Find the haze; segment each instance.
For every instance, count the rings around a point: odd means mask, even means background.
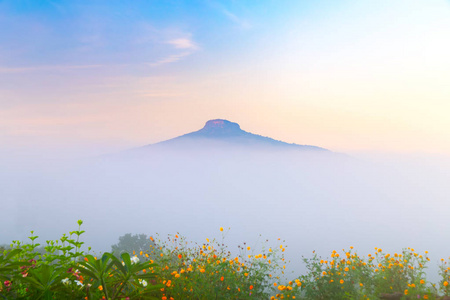
[[[35,230],[44,242],[76,228],[76,220],[83,219],[85,233],[83,240],[97,251],[109,251],[120,235],[130,232],[152,235],[158,232],[163,236],[179,232],[192,241],[203,242],[205,238],[220,237],[219,227],[231,228],[226,240],[232,250],[243,241],[256,245],[267,238],[277,247],[277,238],[285,239],[288,246],[287,254],[296,273],[302,272],[301,255],[308,256],[315,250],[322,255],[328,255],[331,250],[354,246],[362,254],[371,252],[375,246],[390,251],[399,251],[405,247],[413,247],[421,251],[430,250],[432,260],[431,267],[436,267],[438,258],[447,256],[448,242],[444,234],[450,230],[448,219],[450,211],[448,205],[450,160],[441,158],[423,157],[411,159],[397,157],[359,158],[329,153],[306,153],[295,151],[250,151],[238,148],[222,147],[213,151],[207,149],[190,147],[189,150],[161,149],[150,151],[148,157],[124,154],[72,161],[64,160],[47,160],[36,163],[10,162],[1,170],[2,202],[0,233],[2,244],[14,239],[25,239],[30,230]]]

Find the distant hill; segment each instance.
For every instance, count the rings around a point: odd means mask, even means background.
[[[185,134],[181,136],[168,140],[157,143],[144,146],[136,149],[143,150],[149,150],[159,148],[167,148],[179,150],[201,147],[202,149],[207,148],[212,148],[223,149],[223,147],[232,147],[237,148],[267,150],[283,149],[307,151],[322,152],[330,152],[329,150],[316,146],[292,144],[255,134],[242,130],[238,124],[227,120],[220,119],[208,120],[204,127],[197,131]]]

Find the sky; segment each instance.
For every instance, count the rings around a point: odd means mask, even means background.
[[[450,83],[450,0],[271,1],[184,1],[118,0],[114,1],[0,0],[0,136],[1,154],[41,152],[91,155],[112,152],[157,142],[200,129],[208,119],[222,118],[239,123],[244,130],[292,143],[315,145],[342,152],[368,152],[450,154]]]

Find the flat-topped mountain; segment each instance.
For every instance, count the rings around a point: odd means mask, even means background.
[[[198,146],[203,147],[217,147],[221,148],[227,146],[232,146],[242,148],[253,148],[270,150],[275,148],[280,149],[305,150],[308,151],[329,151],[323,148],[315,146],[292,144],[244,131],[240,128],[239,124],[222,119],[214,119],[206,122],[205,126],[201,129],[172,139],[138,148],[142,150],[157,147],[157,148],[165,146],[166,147],[181,149],[187,147],[189,148]]]

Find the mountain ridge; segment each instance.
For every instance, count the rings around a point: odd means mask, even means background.
[[[199,145],[204,146],[234,146],[248,148],[281,148],[308,151],[330,152],[329,150],[321,147],[310,145],[301,145],[293,143],[288,143],[248,132],[241,129],[240,124],[223,119],[213,119],[206,122],[203,128],[197,131],[192,132],[164,141],[139,147],[139,149],[146,149],[165,146],[170,147],[182,147]]]

